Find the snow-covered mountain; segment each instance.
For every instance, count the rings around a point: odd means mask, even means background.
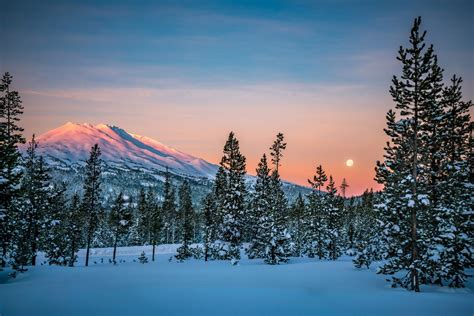
[[[38,151],[44,156],[51,166],[69,166],[73,164],[83,164],[89,157],[91,146],[97,143],[102,151],[102,158],[107,164],[122,168],[155,171],[164,171],[167,167],[173,174],[201,178],[212,178],[216,173],[218,166],[196,157],[179,151],[150,138],[130,133],[118,127],[104,124],[93,125],[87,123],[79,124],[69,122],[36,138],[39,144]]]
[[[163,191],[163,185],[166,168],[170,171],[173,185],[177,188],[184,180],[188,180],[191,186],[194,203],[199,204],[203,198],[212,188],[214,176],[218,170],[218,166],[196,157],[179,151],[150,138],[130,133],[118,127],[104,124],[93,125],[88,123],[78,124],[69,122],[36,138],[39,145],[38,152],[44,157],[50,168],[54,182],[66,182],[69,192],[77,192],[82,190],[85,161],[89,158],[91,147],[97,143],[101,148],[103,164],[102,187],[105,192],[105,203],[119,192],[123,192],[131,196],[136,196],[143,187],[153,187],[160,196]],[[300,193],[304,194],[310,192],[308,188],[284,181],[283,189],[291,202]],[[247,182],[249,189],[253,187],[256,177],[248,175]],[[27,145],[22,145],[22,151],[26,151]]]

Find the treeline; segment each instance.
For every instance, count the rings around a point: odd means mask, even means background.
[[[177,188],[173,185],[169,172],[165,177],[163,194],[159,195],[154,187],[143,188],[137,196],[128,196],[122,192],[116,192],[113,201],[106,201],[101,180],[102,170],[101,153],[98,145],[93,145],[84,170],[82,191],[71,194],[67,183],[55,183],[50,175],[49,167],[38,152],[38,144],[33,136],[23,158],[16,147],[25,141],[18,123],[23,109],[17,92],[10,91],[11,77],[7,72],[2,79],[2,136],[2,207],[2,266],[10,265],[15,271],[24,271],[26,266],[37,264],[36,257],[39,251],[43,251],[49,264],[73,266],[77,259],[77,253],[80,248],[86,248],[85,266],[89,265],[89,252],[91,247],[114,247],[112,259],[115,263],[117,246],[153,245],[153,261],[155,245],[166,243],[181,243],[176,259],[183,260],[192,257],[208,260],[222,259],[238,262],[245,244],[245,253],[251,258],[262,258],[269,264],[286,263],[291,256],[305,256],[336,260],[353,241],[346,232],[355,230],[358,226],[352,223],[354,203],[345,203],[345,198],[337,194],[337,189],[332,177],[328,179],[322,167],[318,167],[310,183],[314,190],[308,197],[299,196],[294,205],[289,205],[282,188],[279,171],[286,146],[283,134],[279,133],[270,148],[270,161],[264,153],[257,169],[255,185],[249,188],[246,182],[246,160],[240,151],[239,143],[234,134],[230,133],[223,150],[223,156],[211,191],[200,204],[193,200],[189,183],[185,181]],[[342,187],[343,193],[348,185],[344,180]],[[203,247],[190,247],[194,243],[200,243]],[[202,205],[198,210],[196,204]]]
[[[67,183],[55,183],[51,177],[49,167],[38,152],[39,145],[33,136],[23,157],[16,146],[23,143],[22,129],[17,124],[23,109],[17,92],[10,92],[11,76],[7,73],[3,76],[2,116],[2,133],[5,137],[2,143],[2,198],[2,268],[8,264],[16,271],[25,271],[25,266],[36,265],[37,252],[43,252],[49,264],[73,266],[77,259],[77,253],[80,248],[86,248],[85,266],[89,265],[90,247],[114,247],[112,260],[115,264],[118,246],[153,245],[152,260],[155,260],[155,245],[166,243],[180,243],[176,259],[183,260],[193,257],[208,260],[232,260],[235,264],[239,260],[243,249],[250,258],[262,258],[266,263],[277,264],[288,261],[291,256],[305,256],[336,260],[353,241],[346,238],[345,230],[355,230],[350,220],[353,207],[337,194],[337,189],[332,177],[328,178],[320,165],[317,169],[316,174],[310,182],[315,191],[307,197],[299,196],[294,205],[289,205],[284,193],[279,173],[286,144],[280,132],[270,148],[270,161],[263,155],[256,171],[257,175],[254,186],[249,187],[246,181],[246,160],[240,151],[239,143],[234,134],[230,133],[223,150],[223,156],[211,192],[199,203],[193,202],[190,184],[185,180],[178,188],[173,185],[169,171],[165,176],[163,194],[159,195],[155,187],[142,188],[137,196],[129,196],[122,192],[116,192],[112,201],[103,193],[101,152],[97,144],[93,146],[84,169],[82,191],[71,194]],[[342,191],[348,187],[344,179]],[[192,247],[193,242],[202,245]]]

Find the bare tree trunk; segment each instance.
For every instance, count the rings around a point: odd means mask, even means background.
[[[69,262],[69,267],[73,267],[74,266],[75,256],[75,239],[73,238],[71,246],[71,258]]]
[[[85,265],[87,268],[89,260],[90,245],[91,239],[90,241],[91,237],[89,232],[87,239],[86,257]]]
[[[114,243],[113,258],[113,262],[115,263],[116,256],[117,242],[118,237],[118,233],[116,230]]]

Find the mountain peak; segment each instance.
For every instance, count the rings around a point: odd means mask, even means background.
[[[101,147],[102,157],[105,162],[123,165],[135,169],[159,170],[163,171],[167,168],[174,173],[188,176],[209,178],[214,176],[217,170],[217,166],[197,157],[185,153],[165,145],[158,141],[148,137],[130,133],[119,127],[103,123],[95,125],[88,123],[79,123],[68,122],[36,138],[39,144],[39,152],[43,154],[50,163],[55,164],[62,163],[66,164],[75,163],[84,163],[88,158],[91,146],[97,143]]]

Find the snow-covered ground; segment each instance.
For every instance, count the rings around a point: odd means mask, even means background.
[[[218,261],[208,262],[192,260],[182,263],[169,260],[177,247],[173,245],[163,245],[158,248],[157,261],[141,264],[136,260],[143,249],[150,257],[151,247],[136,247],[118,248],[118,254],[122,262],[116,265],[110,264],[111,248],[93,249],[92,265],[84,268],[84,254],[81,250],[78,266],[73,268],[50,266],[37,266],[13,280],[8,278],[6,271],[0,272],[0,316],[33,315],[188,315],[402,315],[474,315],[474,280],[469,280],[466,289],[453,289],[430,286],[422,286],[422,293],[414,293],[401,289],[392,289],[384,277],[368,270],[358,270],[353,267],[350,258],[346,257],[334,262],[295,258],[288,264],[277,266],[264,265],[260,260],[242,260],[238,266],[233,266],[228,262]]]

